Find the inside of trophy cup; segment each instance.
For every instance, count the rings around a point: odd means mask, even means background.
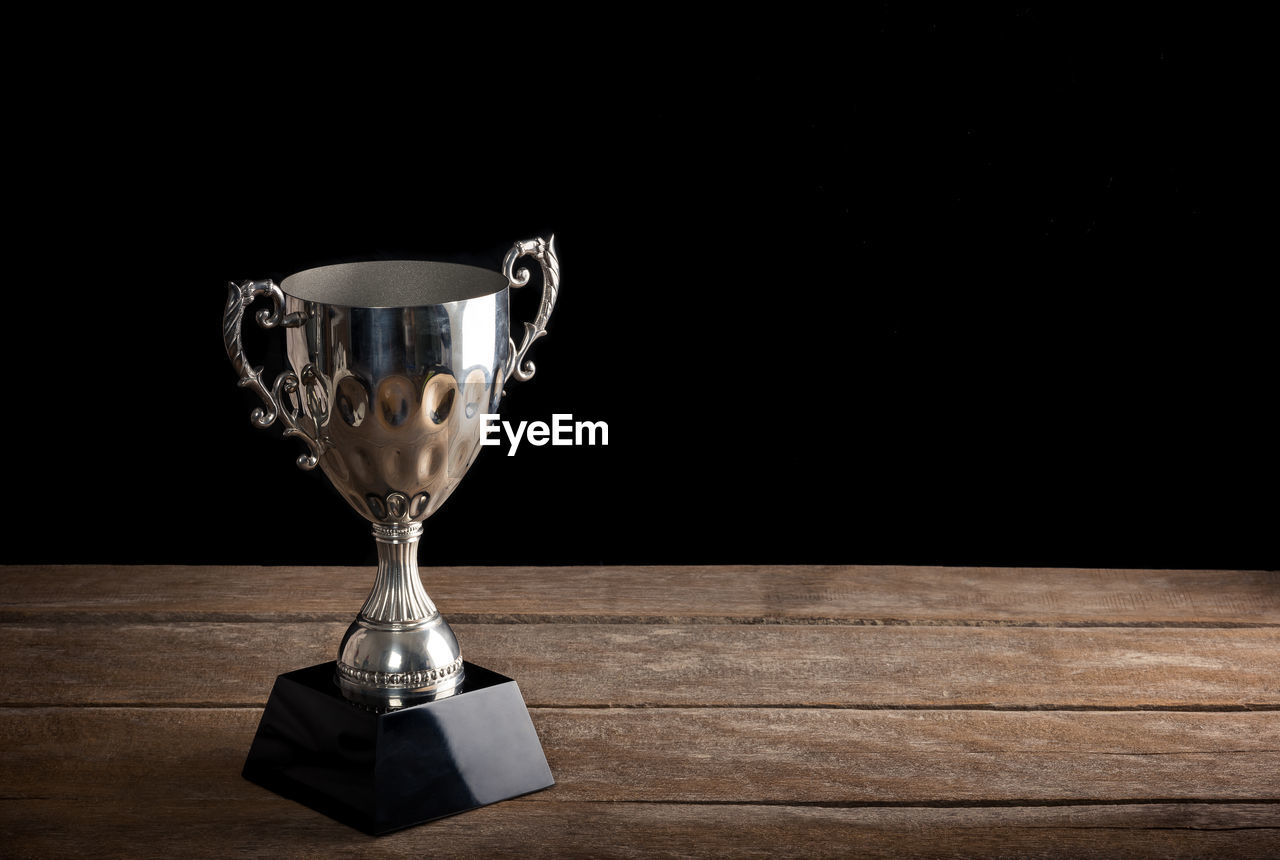
[[[507,279],[496,271],[460,264],[420,261],[372,261],[331,265],[306,270],[285,278],[281,285],[282,292],[305,301],[352,307],[409,307],[461,301],[498,292],[507,286]]]

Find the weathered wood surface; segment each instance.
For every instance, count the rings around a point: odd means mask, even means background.
[[[9,856],[95,856],[138,858],[188,856],[245,857],[473,858],[478,857],[589,858],[714,857],[895,858],[1033,857],[1038,858],[1171,858],[1280,857],[1280,834],[1274,804],[1149,804],[1028,807],[902,808],[563,802],[554,804],[510,802],[375,839],[271,795],[247,797],[237,794],[207,802],[165,796],[145,810],[121,804],[82,806],[71,815],[36,803],[17,829],[0,819],[0,837]]]
[[[1051,802],[1216,801],[1280,801],[1280,713],[857,711],[830,709],[535,709],[531,714],[558,785],[519,800],[523,804],[567,801],[786,804],[1021,805]],[[212,803],[241,768],[261,711],[248,708],[0,708],[0,798],[40,798],[61,803],[149,803],[175,791]],[[249,796],[262,791],[246,784],[236,792]]]
[[[761,706],[1017,708],[1218,709],[1280,708],[1280,628],[1169,628],[883,627],[826,625],[464,624],[454,625],[468,659],[517,679],[529,706]],[[0,676],[20,679],[32,665],[41,668],[39,688],[22,683],[0,685],[0,704],[263,705],[278,673],[332,659],[345,623],[265,623],[210,622],[81,624],[64,622],[47,624],[15,623],[0,626]]]
[[[272,679],[278,672],[327,659],[371,582],[370,568],[0,567],[0,853],[9,856],[303,856],[359,854],[373,856],[1258,856],[1280,856],[1280,575],[1268,572],[1003,570],[870,567],[459,568],[425,571],[428,588],[454,623],[468,658],[518,678],[558,782],[551,790],[379,839],[363,835],[243,781],[238,774]]]
[[[885,566],[657,566],[649,567],[485,567],[423,568],[424,584],[452,622],[549,621],[560,623],[604,620],[667,623],[721,619],[739,621],[953,624],[1224,626],[1280,626],[1280,573],[1263,571],[1172,571],[905,567]],[[69,612],[108,620],[349,621],[372,585],[373,567],[329,567],[21,566],[0,568],[0,622],[46,618]]]
[[[482,818],[465,817],[374,841],[243,781],[237,774],[260,712],[254,709],[0,709],[0,834],[13,852],[38,854],[92,844],[96,853],[137,854],[196,847],[208,853],[247,850],[251,855],[359,848],[393,855],[425,850],[438,836],[457,836],[453,849],[624,856],[642,850],[792,854],[840,854],[856,846],[887,853],[904,844],[946,857],[995,849],[1057,852],[1058,838],[1086,855],[1111,856],[1120,848],[1147,856],[1192,848],[1245,854],[1275,845],[1280,833],[1275,774],[1280,763],[1280,723],[1273,714],[874,712],[745,709],[690,710],[538,709],[533,716],[559,784],[547,791],[505,803]],[[1151,843],[1140,838],[1149,827],[1159,831]],[[957,841],[929,846],[928,835]],[[1141,802],[1154,795],[1166,803]]]

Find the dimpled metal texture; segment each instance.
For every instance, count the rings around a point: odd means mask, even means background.
[[[443,303],[388,307],[366,307],[306,301],[289,291],[307,285],[293,282],[309,273],[285,279],[286,312],[305,312],[307,323],[286,332],[288,360],[302,383],[297,406],[313,421],[324,448],[318,463],[338,492],[366,519],[377,524],[416,523],[427,519],[452,493],[479,452],[484,431],[483,414],[498,412],[509,348],[508,295],[505,280],[495,272],[476,270],[492,276],[493,293]],[[445,265],[424,263],[416,268],[426,280]],[[376,298],[358,284],[350,290],[352,299]],[[424,299],[440,293],[427,282],[422,291]]]

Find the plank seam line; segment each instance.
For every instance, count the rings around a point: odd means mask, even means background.
[[[1129,827],[1125,827],[1113,825],[1100,825],[1095,827],[1075,825],[1054,826],[1050,825],[1042,825],[1025,829],[1068,830],[1118,830],[1167,831],[1178,832],[1182,831],[1215,832],[1269,830],[1280,830],[1280,826],[1257,825],[1223,826],[1219,827],[1187,825],[1183,826],[1164,826],[1152,825]]]
[[[668,703],[604,704],[567,704],[525,703],[528,710],[619,711],[705,710],[796,710],[819,711],[1026,713],[1172,713],[1235,714],[1280,712],[1280,703],[1249,705],[1049,705],[1021,706],[1017,705],[933,704],[823,704],[801,705],[790,703],[734,703],[690,704]],[[262,710],[266,703],[244,702],[79,702],[0,702],[0,710],[76,709],[135,710],[169,709],[176,710]]]
[[[537,803],[578,803],[712,806],[763,807],[792,807],[846,809],[871,808],[941,808],[945,809],[1079,807],[1153,805],[1280,805],[1280,797],[1254,798],[1124,798],[1106,799],[1084,798],[1019,798],[1013,799],[842,801],[754,800],[731,800],[699,799],[695,800],[643,799],[614,800],[585,798],[560,800],[535,794],[518,799],[522,802]]]
[[[1013,713],[1061,712],[1100,713],[1150,712],[1157,713],[1244,713],[1280,711],[1280,702],[1251,705],[1065,705],[1046,704],[1028,705],[941,704],[876,704],[712,703],[679,704],[675,703],[595,704],[552,704],[538,703],[525,705],[530,709],[623,710],[701,709],[708,710],[839,710],[862,711],[961,711]]]
[[[1120,621],[1101,619],[1049,621],[1002,619],[937,619],[733,616],[602,615],[446,613],[452,624],[523,625],[673,625],[696,626],[809,626],[958,628],[1129,629],[1280,629],[1280,622],[1260,621],[1161,620],[1145,621]],[[352,614],[278,614],[159,612],[113,613],[96,610],[50,609],[30,612],[0,610],[0,625],[77,623],[101,625],[198,623],[279,624],[349,624]]]
[[[1280,805],[1280,798],[1249,798],[1245,799],[1209,798],[1033,799],[990,800],[860,801],[832,801],[716,800],[598,799],[584,798],[562,800],[533,795],[512,799],[519,803],[544,804],[589,804],[667,806],[722,806],[746,808],[760,807],[768,808],[865,809],[890,808],[915,809],[1057,808],[1127,806],[1227,806]],[[1152,825],[1148,826],[1074,825],[1063,823],[1028,827],[1022,829],[1135,830],[1280,830],[1280,826],[1256,825],[1213,827],[1189,825],[1180,827]],[[0,795],[0,801],[48,801],[62,799],[52,796],[30,795]]]
[[[810,704],[780,703],[629,703],[607,704],[558,704],[538,703],[525,705],[530,709],[632,710],[693,709],[719,710],[723,709],[820,710],[891,711],[966,711],[989,712],[1176,712],[1199,713],[1242,713],[1280,711],[1280,703],[1159,705],[1155,704],[1111,705],[1041,704],[1028,705],[1008,704],[1001,705],[977,703],[952,704],[940,703],[929,704],[891,703],[832,703]]]

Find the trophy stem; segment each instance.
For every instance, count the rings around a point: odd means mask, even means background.
[[[375,584],[356,619],[348,629],[339,648],[337,671],[339,685],[348,699],[383,711],[454,694],[463,677],[463,663],[456,637],[423,588],[417,564],[418,544],[423,530],[422,523],[391,524],[373,524],[373,534],[377,542],[379,561]]]
[[[417,561],[418,544],[423,530],[422,523],[412,523],[405,526],[373,525],[373,532],[377,545],[379,561],[376,580],[371,592],[360,611],[361,616],[371,621],[387,624],[406,624],[428,620],[439,613],[422,586]]]

